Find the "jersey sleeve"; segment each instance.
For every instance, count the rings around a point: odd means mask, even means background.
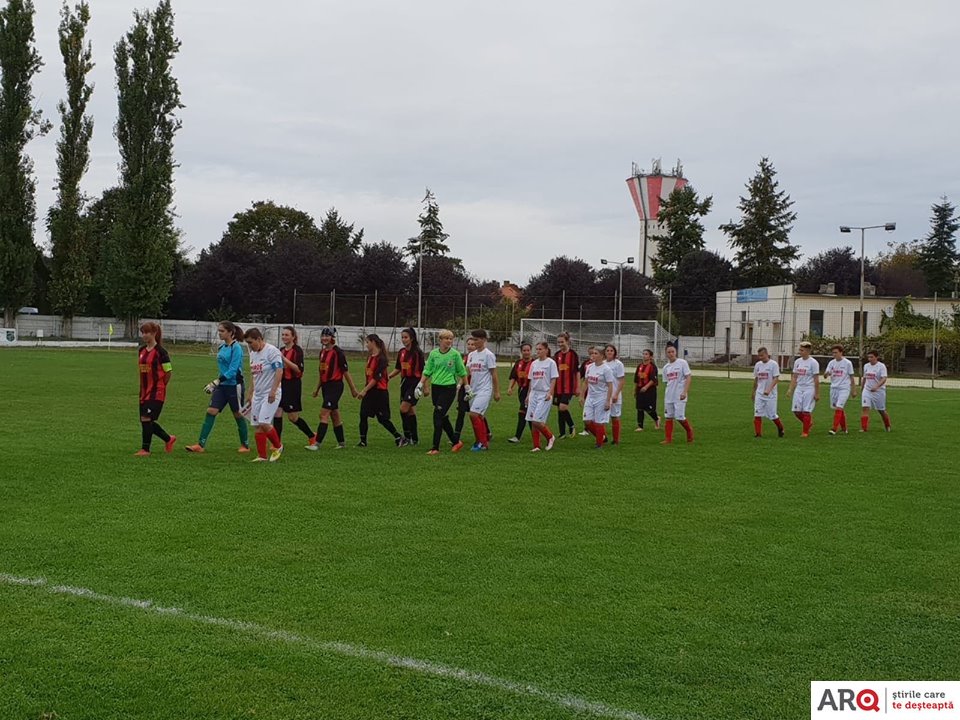
[[[434,371],[433,367],[435,360],[434,361],[435,356],[433,352],[431,351],[424,364],[424,367],[422,373],[423,377],[431,377]]]
[[[303,349],[299,346],[295,346],[295,357],[294,362],[297,366],[302,374],[304,370],[305,366],[305,361]]]
[[[373,378],[378,381],[382,379],[388,373],[389,361],[385,356],[380,356],[375,365],[373,373]]]
[[[172,372],[172,363],[169,354],[165,348],[159,345],[158,352],[158,363],[164,372]]]
[[[282,353],[276,347],[272,347],[271,351],[268,355],[267,359],[270,367],[274,370],[281,370],[284,366]]]
[[[455,352],[455,364],[454,373],[456,377],[467,377],[467,370],[462,357],[459,352]]]
[[[819,375],[820,373],[820,368],[819,363],[816,359],[812,359],[813,364],[814,366],[814,370],[813,375]]]
[[[398,370],[402,370],[401,354],[402,353],[398,352],[396,358],[395,366],[394,369],[400,371]]]
[[[497,366],[496,356],[491,352],[486,353],[485,362],[486,368],[491,371],[496,370]]]
[[[338,362],[343,372],[348,371],[348,367],[347,360],[346,356],[343,350],[337,345],[336,350]]]
[[[772,373],[773,377],[770,379],[779,379],[780,374],[781,370],[778,363],[774,362],[773,364]]]
[[[220,378],[221,382],[237,376],[241,369],[243,358],[243,351],[239,342],[234,342],[230,347],[231,353],[228,364],[224,372]]]
[[[548,374],[548,380],[552,381],[559,378],[559,370],[556,362],[551,359],[551,360],[548,366],[549,367]]]

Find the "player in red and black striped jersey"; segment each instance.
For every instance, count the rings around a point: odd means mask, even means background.
[[[273,424],[277,431],[278,437],[282,436],[283,426],[283,414],[286,413],[291,421],[302,431],[311,442],[307,447],[313,447],[313,442],[314,433],[304,419],[299,416],[302,411],[302,377],[304,370],[304,355],[303,350],[299,345],[299,339],[296,330],[293,326],[284,326],[281,335],[282,346],[280,350],[284,364],[283,375],[281,381],[281,400],[274,419]]]
[[[511,443],[519,443],[527,423],[526,419],[527,409],[527,401],[529,389],[529,381],[528,374],[529,368],[533,361],[532,356],[532,345],[528,342],[523,342],[521,346],[521,356],[515,363],[510,373],[510,384],[507,392],[509,396],[517,387],[520,406],[518,413],[518,420],[515,435],[507,440]]]
[[[648,349],[642,352],[643,361],[636,369],[634,378],[637,415],[637,432],[643,431],[644,425],[644,413],[648,414],[654,421],[656,430],[660,430],[660,421],[656,410],[657,400],[658,369],[653,360],[653,351]]]
[[[554,398],[554,404],[558,406],[558,415],[559,425],[558,434],[561,439],[568,435],[575,438],[575,426],[569,408],[572,398],[578,394],[579,380],[579,359],[577,354],[571,346],[569,333],[564,331],[559,334],[557,339],[558,349],[553,358],[557,365],[559,373],[556,386],[556,394]]]
[[[425,363],[424,354],[420,348],[415,330],[411,327],[404,329],[401,333],[401,341],[403,345],[397,355],[394,371],[390,373],[390,379],[400,374],[401,379],[400,398],[400,409],[405,441],[409,445],[417,445],[419,441],[416,408],[418,400],[416,396],[416,388],[420,384]]]
[[[339,408],[339,403],[346,381],[353,395],[358,394],[354,382],[348,370],[347,360],[343,351],[336,343],[336,328],[326,327],[321,332],[322,349],[319,358],[319,375],[317,387],[313,394],[314,399],[322,393],[323,401],[317,433],[310,446],[318,449],[325,437],[332,417],[338,449],[345,447],[345,439],[341,414]]]
[[[397,430],[390,418],[390,410],[388,386],[390,377],[389,370],[389,361],[383,340],[376,334],[367,335],[366,343],[369,354],[365,370],[366,383],[362,390],[356,395],[361,401],[359,433],[361,437],[357,447],[367,447],[368,419],[374,417],[393,437],[398,448],[405,444],[405,439]]]
[[[152,436],[156,436],[165,442],[165,452],[171,452],[176,441],[176,436],[171,436],[159,426],[157,421],[162,411],[166,396],[166,390],[172,374],[172,367],[169,355],[162,345],[162,330],[156,322],[146,322],[141,325],[140,332],[143,344],[139,349],[139,376],[140,380],[139,401],[140,418],[142,433],[142,447],[135,455],[139,457],[150,456]]]

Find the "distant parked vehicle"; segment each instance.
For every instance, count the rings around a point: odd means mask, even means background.
[[[35,307],[22,307],[18,310],[18,314],[31,315],[39,315],[39,310]]]

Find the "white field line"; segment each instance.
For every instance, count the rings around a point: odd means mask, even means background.
[[[549,691],[539,687],[457,667],[371,649],[361,645],[332,641],[322,641],[300,634],[270,628],[254,623],[193,613],[179,608],[159,606],[152,601],[104,594],[86,588],[53,584],[42,578],[30,578],[0,573],[0,584],[39,588],[52,594],[72,596],[104,604],[134,608],[154,614],[226,629],[268,640],[303,646],[313,650],[369,661],[385,666],[402,669],[423,675],[453,680],[460,683],[489,688],[521,696],[531,697],[571,711],[616,720],[651,720],[647,716],[577,696]]]

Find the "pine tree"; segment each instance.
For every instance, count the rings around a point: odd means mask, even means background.
[[[421,253],[426,256],[446,256],[449,252],[449,248],[446,243],[449,235],[444,232],[442,223],[439,217],[439,206],[433,193],[428,187],[423,202],[425,211],[417,218],[421,228],[419,236],[408,241],[406,251],[409,256],[416,257]]]
[[[346,223],[335,208],[331,207],[324,218],[319,231],[319,242],[321,251],[333,255],[356,254],[363,245],[364,229],[354,231],[355,225]]]
[[[93,92],[93,86],[87,83],[87,75],[94,68],[91,45],[86,41],[90,12],[86,0],[81,0],[72,11],[65,2],[62,8],[59,41],[67,88],[67,99],[57,104],[61,119],[61,135],[57,145],[58,195],[56,203],[49,211],[47,221],[53,252],[53,279],[51,291],[53,308],[64,317],[66,326],[74,315],[85,309],[92,280],[92,257],[81,219],[85,201],[80,189],[80,182],[89,166],[89,147],[94,125],[93,118],[85,113]],[[69,328],[65,326],[65,334],[70,335]]]
[[[959,256],[956,245],[956,233],[960,226],[956,214],[956,208],[944,195],[939,203],[932,205],[931,229],[926,238],[920,243],[917,264],[925,278],[930,292],[948,296],[954,289],[956,273],[960,271],[958,264]]]
[[[5,325],[12,326],[18,308],[31,298],[34,268],[38,250],[34,242],[34,224],[36,217],[36,181],[33,175],[33,162],[24,152],[30,140],[48,133],[50,125],[42,119],[41,111],[33,107],[32,79],[44,64],[35,48],[34,17],[35,10],[32,0],[9,0],[0,11],[0,304],[5,310]]]
[[[118,118],[115,129],[120,151],[120,190],[116,224],[104,243],[101,261],[103,293],[117,315],[125,320],[127,337],[135,335],[137,320],[144,315],[160,313],[172,290],[172,275],[177,256],[179,236],[174,226],[172,209],[174,160],[173,151],[174,137],[182,124],[175,114],[182,107],[178,83],[172,72],[171,64],[181,45],[174,32],[174,17],[170,0],[160,0],[155,11],[134,12],[134,25],[114,48],[118,91]]]
[[[687,185],[673,190],[667,199],[662,202],[657,220],[667,228],[667,235],[658,240],[657,256],[653,259],[654,285],[660,289],[670,288],[677,279],[677,270],[682,259],[691,252],[699,251],[705,248],[703,237],[705,229],[700,219],[710,212],[713,202],[712,196],[701,200],[692,186]]]
[[[748,196],[740,198],[739,208],[741,212],[741,222],[724,225],[722,229],[729,237],[729,245],[736,250],[735,261],[739,277],[744,286],[754,287],[789,283],[792,275],[789,265],[799,257],[799,249],[789,243],[789,234],[797,215],[791,210],[793,202],[785,191],[780,191],[775,169],[768,158],[762,158],[757,173],[747,184]]]

